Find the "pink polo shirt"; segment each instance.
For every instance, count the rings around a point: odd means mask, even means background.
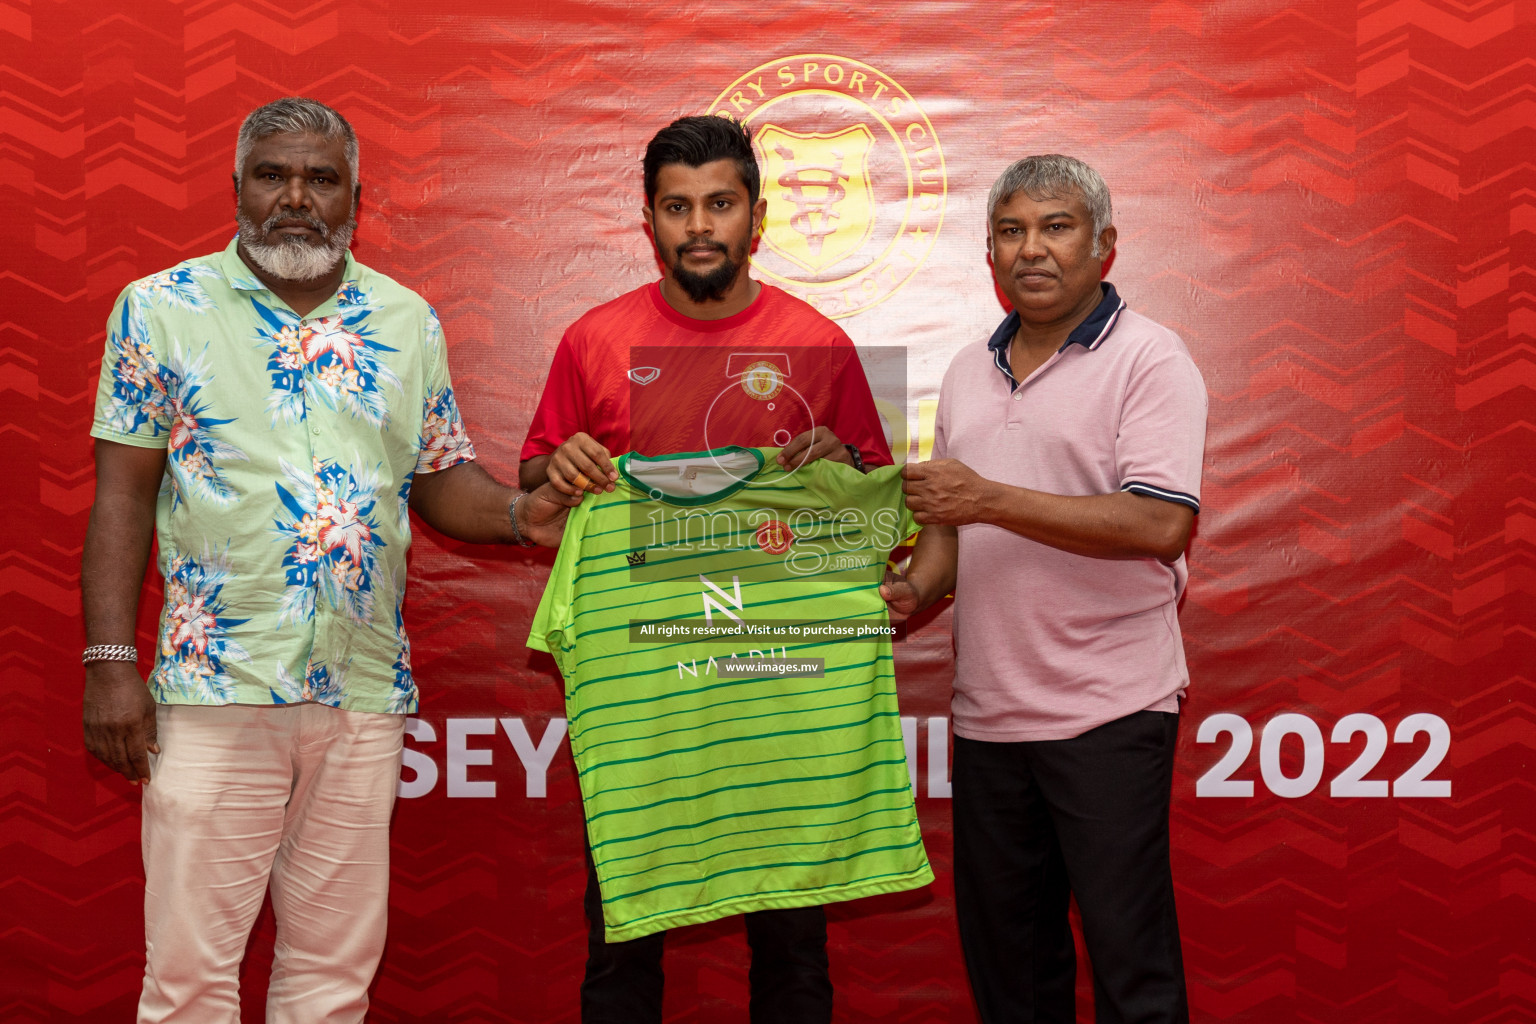
[[[1140,710],[1176,711],[1188,675],[1175,607],[1188,576],[1183,557],[1170,566],[1153,559],[1107,560],[1066,553],[990,525],[960,526],[954,628],[957,652],[952,715],[954,733],[973,740],[1004,742],[1066,739]],[[1207,407],[1203,381],[1182,340],[1171,331],[1127,309],[1107,283],[1103,302],[1059,351],[1014,389],[1004,366],[1018,316],[1010,313],[987,346],[970,344],[956,355],[943,380],[937,413],[934,458],[956,458],[987,479],[1061,495],[1091,495],[1128,491],[1186,504],[1198,512]]]

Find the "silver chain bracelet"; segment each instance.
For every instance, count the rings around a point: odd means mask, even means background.
[[[536,543],[523,537],[516,520],[516,509],[519,502],[529,493],[520,489],[509,505],[508,511],[509,518],[516,543],[525,548],[536,547]]]
[[[136,662],[138,658],[136,648],[131,645],[94,645],[86,648],[82,656],[82,664],[105,661],[115,661]]]

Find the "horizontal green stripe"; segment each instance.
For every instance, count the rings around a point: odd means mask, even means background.
[[[578,778],[591,771],[607,769],[620,765],[641,763],[658,759],[690,754],[724,745],[735,745],[789,736],[806,735],[850,729],[869,724],[878,718],[897,716],[899,711],[877,712],[861,720],[814,728],[770,731],[766,733],[708,741],[691,747],[685,747],[636,757],[600,762],[578,772]]]
[[[584,805],[595,804],[603,798],[614,794],[667,785],[674,782],[699,779],[722,771],[739,771],[805,761],[808,755],[797,754],[784,757],[759,761],[718,764],[700,771],[685,775],[673,775],[624,786],[613,786],[597,790],[582,790]],[[905,743],[900,739],[888,736],[881,736],[855,748],[813,755],[817,760],[851,757],[864,753],[874,747],[895,742]]]
[[[587,562],[612,558],[640,550],[647,551],[647,565],[651,564],[650,553],[662,553],[704,545],[702,537],[696,541],[688,539],[689,534],[682,529],[686,523],[711,523],[721,517],[739,521],[743,515],[749,515],[759,510],[725,510],[714,513],[700,513],[684,518],[670,518],[659,523],[648,518],[643,522],[632,522],[626,527],[582,534],[583,543],[598,537],[646,530],[665,534],[668,525],[676,525],[681,534],[677,540],[663,540],[659,543],[634,543],[621,546],[605,546],[604,550],[593,551],[579,555],[573,564],[578,567]],[[762,550],[754,539],[765,523],[709,534],[711,546],[703,551],[708,554],[722,554],[732,551]],[[816,531],[795,535],[793,540],[797,543],[863,536],[863,530],[857,526],[837,531],[838,519],[832,517],[824,520],[818,518]],[[754,540],[731,545],[723,542],[727,539],[749,536]],[[698,556],[678,555],[682,558]]]
[[[844,807],[877,797],[911,793],[910,784],[899,787],[867,791],[847,800],[828,803],[793,806],[773,809],[767,811],[757,810],[718,815],[698,822],[665,826],[647,833],[613,838],[591,844],[594,851],[614,843],[636,842],[669,832],[701,828],[721,822],[741,818],[756,818],[766,814],[804,812]]]
[[[743,613],[750,603],[755,618],[767,618],[757,613],[760,609],[784,605],[792,605],[808,601],[817,602],[845,594],[866,591],[877,592],[877,584],[861,583],[835,590],[821,591],[813,587],[806,587],[807,593],[748,603],[743,593]],[[705,591],[695,589],[688,596],[678,598],[699,609],[692,614],[668,616],[651,619],[633,619],[636,625],[652,625],[670,622],[700,622],[705,620],[702,598]],[[576,640],[629,629],[631,620],[627,618],[621,623],[576,633]],[[851,618],[868,617],[855,614],[832,619],[825,619],[818,616],[805,621],[840,621]],[[642,653],[678,645],[674,643],[646,648]]]
[[[635,600],[635,594],[664,589],[650,584],[635,584],[603,592],[619,594],[616,603],[608,605],[590,606],[584,595],[576,602],[581,605],[580,610],[573,612],[569,626],[574,628],[578,620],[586,616],[612,612],[671,602],[692,607],[695,603],[700,601],[702,593],[695,577],[689,577],[693,585],[686,587],[680,586],[675,590],[665,591],[658,596]],[[763,588],[777,588],[784,585],[784,581],[779,579],[753,580],[740,581],[744,604],[750,605],[755,603],[756,592]],[[626,590],[630,596],[624,597]]]
[[[626,644],[618,650],[578,660],[575,667],[579,668],[584,665],[617,657],[631,660],[663,651],[672,651],[686,647],[708,651],[717,642],[694,639],[685,639],[641,648],[636,644]],[[764,648],[780,648],[800,650],[810,647],[826,646],[830,647],[847,642],[864,643],[872,642],[870,637],[849,636],[832,638],[818,638],[803,644],[793,645],[765,643]],[[872,619],[872,609],[868,612],[860,612],[834,617],[817,617],[802,620],[819,624]],[[591,679],[586,679],[567,693],[572,694],[585,686],[616,677],[598,677]],[[702,620],[702,616],[651,620],[655,623],[670,622],[694,622]],[[754,642],[753,637],[744,636],[732,639],[748,645]],[[874,642],[889,641],[889,637],[874,637]],[[675,669],[676,657],[668,657],[673,664],[665,667]],[[663,671],[659,667],[648,671]],[[617,628],[628,629],[628,624]],[[727,657],[734,652],[726,651]],[[751,646],[747,649],[759,649]],[[717,656],[716,661],[723,660]]]
[[[675,664],[669,669],[661,668],[645,669],[630,673],[622,673],[601,677],[578,684],[567,692],[567,704],[575,699],[577,691],[595,684],[656,675],[665,671],[675,671]],[[805,644],[780,648],[789,652],[806,650],[822,644]],[[652,693],[647,699],[654,701],[665,700],[669,695],[665,693]],[[891,661],[893,656],[886,650],[877,655],[878,661]],[[766,680],[759,678],[744,678],[742,683],[760,683]],[[835,642],[839,644],[861,642],[856,637]],[[827,671],[840,671],[839,666],[831,666]],[[593,704],[593,709],[609,706]],[[728,659],[728,655],[726,659],[716,658],[717,662]],[[573,648],[562,648],[567,652]],[[577,715],[584,713],[578,710]],[[690,671],[688,677],[693,678]],[[825,645],[831,647],[830,643]]]
[[[775,825],[752,829],[744,829],[722,832],[696,839],[653,847],[631,854],[609,853],[600,858],[599,863],[610,866],[623,861],[645,858],[671,850],[687,848],[693,849],[742,837],[779,832],[803,833],[809,825],[803,821],[796,821],[781,825]],[[813,823],[808,827],[825,829],[852,824],[873,815],[903,814],[902,824],[914,822],[915,808],[898,802],[873,808],[849,817]]]
[[[657,732],[634,734],[583,744],[581,750],[583,756],[588,758],[602,756],[593,753],[597,749],[614,745],[646,746],[665,737],[714,730],[749,722],[803,715],[829,713],[836,710],[867,707],[875,701],[876,693],[850,701],[816,706],[792,707],[770,710],[754,714],[714,719],[703,722],[670,728]],[[657,756],[672,754],[672,748],[657,752]]]
[[[764,650],[781,650],[785,652],[809,651],[819,649],[829,654],[834,654],[853,645],[865,645],[876,646],[881,649],[877,656],[881,661],[890,658],[888,638],[878,638],[872,645],[870,639],[850,636],[833,639],[822,639],[794,645],[765,645]],[[585,680],[567,689],[567,701],[573,700],[582,691],[599,684],[656,675],[669,672],[677,673],[678,658],[669,658],[669,664],[625,673],[615,673]],[[707,655],[703,658],[689,657],[688,662],[703,661],[705,667],[700,669],[700,679],[707,669],[708,659]],[[728,661],[734,652],[727,652],[722,655],[715,656],[715,662]],[[569,647],[562,646],[562,651],[569,653],[574,650],[574,645]],[[652,699],[664,699],[665,693],[653,695]],[[693,671],[684,669],[688,678],[693,678]]]
[[[699,714],[737,704],[750,703],[766,700],[780,700],[820,693],[831,693],[850,688],[866,688],[875,693],[874,680],[866,677],[853,682],[831,687],[824,685],[827,678],[835,672],[842,672],[878,664],[879,658],[869,661],[827,669],[823,678],[780,680],[807,683],[806,689],[790,692],[777,691],[766,695],[741,697],[709,704],[688,705],[673,711],[651,714],[643,717],[600,722],[577,729],[575,718],[568,719],[568,734],[575,740],[583,738],[591,731],[624,725],[655,721],[686,714]],[[760,678],[733,679],[728,683],[602,705],[596,705],[582,710],[579,715],[586,716],[621,707],[641,705],[649,706],[676,697],[697,695],[727,686],[776,681],[765,676]]]
[[[753,865],[727,869],[697,878],[692,878],[657,884],[649,887],[618,894],[608,899],[603,899],[603,904],[610,904],[669,888],[686,885],[695,886],[734,874],[769,871],[779,869],[816,867],[847,862],[859,858],[882,853],[889,853],[921,847],[921,837],[907,843],[871,848],[840,857],[806,861],[790,861]],[[746,890],[742,895],[757,895]],[[689,904],[685,909],[696,909]]]
[[[764,899],[780,895],[805,894],[805,889],[785,889],[766,891],[753,891],[749,893],[739,893],[713,900],[708,903],[676,907],[635,918],[625,922],[622,926],[627,932],[645,921],[688,913],[692,915],[699,911],[723,904],[743,901],[749,898]],[[914,869],[863,876],[834,884],[828,888],[843,890],[872,885],[882,879],[908,877],[920,874],[927,862]]]
[[[609,569],[597,570],[576,575],[572,579],[570,585],[573,591],[577,589],[579,582],[585,578],[607,575],[617,572],[629,571],[627,563],[623,566],[617,566]],[[616,587],[600,589],[580,588],[579,599],[626,589],[633,589],[638,585],[634,582],[628,581]],[[759,551],[759,556],[754,560],[714,570],[718,573],[760,567],[766,564],[767,560]],[[647,586],[662,583],[676,582],[690,578],[697,574],[685,572],[676,576],[653,580],[648,579],[641,584]]]
[[[710,798],[724,793],[783,786],[789,786],[851,778],[890,765],[905,764],[905,756],[880,760],[873,760],[847,771],[816,775],[764,780],[732,784],[697,793],[665,798],[648,804],[615,808],[585,815],[589,824],[600,819],[614,815],[649,812],[659,808],[675,804],[692,803]]]
[[[783,849],[801,846],[824,846],[851,842],[864,836],[883,831],[909,829],[913,820],[909,817],[903,821],[887,825],[880,825],[844,835],[830,836],[809,841],[776,843],[734,848],[711,854],[658,864],[642,870],[625,874],[608,874],[606,880],[611,882],[689,865],[698,865],[718,858],[751,853],[762,850]],[[605,866],[610,866],[612,862],[604,861]]]
[[[581,586],[578,600],[644,585],[675,582],[688,579],[693,573],[684,572],[679,575],[637,582],[629,581],[614,587],[593,588],[589,585]],[[718,558],[734,553],[751,552],[751,545],[738,548],[725,548],[683,557],[657,560],[647,559],[644,568],[650,570],[658,566],[704,558]],[[716,574],[766,567],[783,556],[770,556],[760,551],[753,560],[729,566],[718,567],[713,570]],[[626,558],[625,564],[603,569],[595,569],[574,574],[570,584],[574,590],[581,580],[642,568],[629,566]],[[869,552],[876,563],[883,563],[887,556],[871,544],[855,548],[821,553],[830,558],[836,555],[854,555]],[[845,568],[804,576],[808,580],[849,573],[855,570]]]
[[[702,608],[702,594],[696,572],[665,581],[646,581],[598,591],[584,591],[575,599],[570,626],[585,616],[671,601],[684,605]],[[760,603],[750,599],[760,589],[804,585],[805,589],[814,592],[817,586],[827,586],[827,576],[844,576],[851,570],[843,569],[830,574],[807,576],[788,576],[770,579],[750,579],[739,581],[745,606]],[[593,605],[590,599],[594,594],[620,594],[616,604]],[[646,593],[670,586],[677,588],[637,602],[634,598],[637,592]],[[842,594],[863,587],[873,591],[879,587],[877,583],[864,582],[835,591]],[[802,599],[798,597],[788,598],[770,598],[763,604]],[[831,582],[839,584],[845,581],[838,579]]]

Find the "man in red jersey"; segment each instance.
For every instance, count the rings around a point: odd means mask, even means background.
[[[749,250],[762,225],[767,203],[759,194],[759,172],[746,131],[733,121],[711,115],[679,118],[652,138],[643,161],[646,205],[642,212],[664,269],[664,277],[592,310],[568,329],[556,350],[548,379],[521,454],[520,483],[529,491],[547,481],[566,495],[613,489],[617,474],[612,457],[630,450],[652,455],[705,450],[733,444],[782,448],[778,461],[788,467],[824,457],[862,468],[892,461],[862,366],[847,334],[808,304],[747,276]],[[825,914],[820,906],[745,914],[752,955],[750,1016],[754,1024],[814,1024],[831,1021],[832,993],[827,964]],[[588,861],[589,958],[580,996],[583,1024],[644,1024],[661,1021],[663,933],[617,944],[605,942],[599,888]]]
[[[767,200],[759,196],[759,172],[744,128],[719,116],[682,117],[655,135],[644,157],[645,218],[664,268],[664,277],[590,311],[567,330],[558,347],[522,452],[521,483],[530,490],[547,480],[566,494],[611,487],[617,473],[610,458],[631,449],[652,456],[732,444],[781,447],[780,463],[827,458],[858,466],[890,464],[891,458],[862,367],[846,333],[806,303],[747,276],[749,247],[762,226]]]

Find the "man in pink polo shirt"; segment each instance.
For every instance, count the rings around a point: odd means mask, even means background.
[[[1108,191],[1099,173],[1076,159],[1050,154],[1022,159],[1007,169],[992,188],[988,208],[990,256],[997,282],[1014,308],[985,345],[971,344],[957,353],[941,386],[933,461],[905,466],[907,503],[924,526],[906,575],[883,588],[894,619],[912,614],[953,590],[957,657],[953,704],[956,913],[971,983],[982,1021],[1074,1021],[1075,954],[1068,919],[1069,897],[1076,895],[1093,972],[1098,1022],[1186,1022],[1188,1012],[1169,858],[1168,816],[1180,694],[1189,681],[1175,608],[1188,576],[1183,555],[1198,506],[1207,404],[1202,378],[1178,335],[1128,309],[1101,272],[1116,240]]]

